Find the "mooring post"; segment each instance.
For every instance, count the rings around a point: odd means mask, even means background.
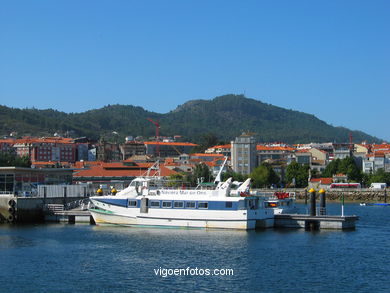
[[[384,193],[384,203],[387,203],[387,193],[386,188],[385,186]]]
[[[319,193],[320,195],[320,215],[326,215],[326,193],[324,189],[320,189]]]
[[[310,195],[310,204],[311,202],[310,209],[310,216],[316,216],[316,192],[312,187],[309,191]]]

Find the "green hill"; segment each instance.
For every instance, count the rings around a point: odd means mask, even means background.
[[[129,135],[153,136],[156,132],[154,127],[146,118],[158,120],[161,126],[159,133],[163,136],[181,135],[188,140],[195,141],[207,133],[213,133],[221,140],[228,141],[246,131],[255,133],[259,140],[264,142],[275,141],[281,141],[289,143],[322,142],[347,142],[351,131],[355,142],[360,142],[364,140],[371,142],[378,142],[382,140],[359,131],[354,131],[341,127],[334,127],[310,114],[281,108],[239,95],[225,95],[209,100],[193,100],[179,106],[174,110],[165,114],[150,112],[140,107],[125,105],[109,105],[102,108],[81,113],[66,113],[53,110],[17,109],[0,106],[0,134],[6,135],[12,132],[17,132],[19,136],[25,135],[42,136],[51,136],[56,132],[62,134],[69,132],[73,136],[85,136],[97,140],[100,136],[111,137],[114,130],[122,137]]]

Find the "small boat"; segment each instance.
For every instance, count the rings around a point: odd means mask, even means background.
[[[390,206],[390,203],[369,203],[364,202],[360,203],[360,206]]]

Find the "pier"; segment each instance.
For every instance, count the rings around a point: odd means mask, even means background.
[[[297,214],[281,214],[279,215],[275,215],[274,222],[274,228],[303,228],[306,230],[319,230],[323,229],[344,230],[348,230],[355,229],[355,224],[359,217],[354,215],[348,216],[330,216],[324,215],[316,216]]]
[[[323,189],[319,190],[320,205],[317,212],[316,199],[316,192],[312,187],[309,191],[310,197],[310,207],[309,214],[280,214],[274,216],[274,228],[303,228],[307,230],[334,229],[338,230],[355,229],[355,224],[358,219],[358,216],[352,215],[344,215],[344,198],[342,202],[342,211],[341,215],[327,215],[326,204],[326,191]]]

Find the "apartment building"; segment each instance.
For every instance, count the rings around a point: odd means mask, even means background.
[[[231,153],[232,165],[233,171],[242,174],[250,174],[257,165],[257,161],[256,154],[257,154],[256,147],[256,143],[254,137],[249,134],[244,133],[233,141],[231,141]]]

